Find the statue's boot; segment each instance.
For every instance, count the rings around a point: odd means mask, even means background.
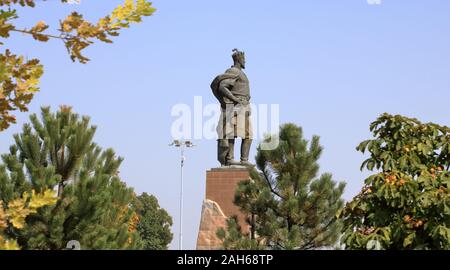
[[[241,160],[240,164],[242,165],[249,166],[254,166],[253,164],[249,162],[249,157],[252,140],[250,139],[243,139],[241,145]]]
[[[229,147],[228,140],[226,139],[219,139],[218,142],[218,151],[217,149],[218,157],[218,161],[220,162],[221,166],[227,166],[227,157],[229,153]]]
[[[228,166],[233,165],[237,165],[241,164],[239,162],[234,160],[234,153],[235,139],[229,139],[228,142],[229,146],[227,160],[227,164]]]

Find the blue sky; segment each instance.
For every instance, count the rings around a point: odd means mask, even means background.
[[[368,173],[358,171],[364,156],[354,149],[359,142],[370,137],[368,129],[370,122],[383,112],[397,113],[450,126],[450,2],[446,0],[382,0],[380,5],[369,5],[366,0],[305,0],[277,1],[201,0],[184,1],[166,0],[153,2],[158,11],[153,16],[123,32],[112,45],[98,43],[85,51],[92,60],[88,65],[72,64],[61,42],[36,43],[30,37],[14,34],[5,44],[17,54],[40,58],[46,69],[40,89],[30,107],[30,113],[39,112],[39,106],[50,105],[55,109],[61,104],[71,105],[77,113],[89,115],[98,127],[95,140],[102,147],[113,147],[125,160],[121,168],[121,177],[139,193],[146,192],[156,195],[160,203],[174,218],[174,240],[171,248],[176,248],[178,233],[179,153],[166,145],[172,140],[170,130],[174,118],[170,113],[173,105],[180,103],[193,104],[195,96],[202,96],[205,103],[216,102],[209,89],[211,79],[231,65],[230,53],[232,48],[240,48],[247,53],[247,74],[251,81],[253,103],[280,104],[280,122],[292,122],[302,126],[307,138],[318,134],[325,149],[320,162],[322,172],[332,172],[336,181],[347,181],[345,199],[349,199],[357,193]],[[205,170],[218,166],[216,159],[215,140],[197,140],[198,147],[189,151],[186,167],[184,236],[185,248],[195,248],[202,202],[205,191]],[[37,9],[22,9],[17,24],[29,27],[41,19],[54,26],[73,9],[79,10],[89,19],[95,20],[111,11],[121,0],[85,0],[78,6],[61,4],[55,0],[38,4]],[[17,133],[28,119],[29,113],[18,113],[18,123],[0,134],[0,152],[6,152],[12,141],[12,134]]]

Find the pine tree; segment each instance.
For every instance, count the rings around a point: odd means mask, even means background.
[[[172,241],[173,235],[170,228],[173,223],[171,216],[164,209],[160,208],[157,198],[155,196],[144,193],[136,198],[133,205],[139,219],[136,225],[136,229],[143,241],[144,246],[143,248],[147,250],[166,250],[171,241]]]
[[[218,230],[218,237],[223,240],[223,248],[228,249],[315,249],[333,246],[340,236],[341,222],[336,218],[336,214],[343,205],[342,195],[345,187],[344,182],[337,185],[330,174],[324,174],[317,178],[319,167],[317,162],[322,152],[322,148],[319,143],[319,137],[314,136],[310,143],[303,138],[302,129],[294,124],[286,124],[281,127],[279,136],[280,144],[277,149],[269,151],[262,150],[259,145],[256,160],[258,169],[251,170],[251,180],[240,182],[235,197],[235,203],[247,217],[246,221],[250,228],[249,233],[243,233],[235,218],[228,219],[227,230]]]
[[[116,156],[112,149],[103,150],[92,141],[96,127],[89,124],[89,118],[85,116],[81,118],[68,107],[63,107],[56,113],[51,113],[49,108],[42,108],[41,121],[33,114],[30,118],[32,124],[25,124],[21,133],[14,135],[15,144],[10,147],[10,153],[2,155],[4,165],[0,165],[0,199],[5,203],[17,198],[25,192],[42,192],[48,189],[58,189],[58,202],[53,206],[43,207],[26,219],[26,225],[20,232],[11,227],[7,230],[9,238],[16,238],[19,245],[25,249],[63,249],[70,240],[79,240],[82,249],[129,249],[140,248],[142,243],[137,233],[129,230],[135,214],[130,205],[135,196],[132,189],[127,187],[119,178],[118,171],[122,158]]]

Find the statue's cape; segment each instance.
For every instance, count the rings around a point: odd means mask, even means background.
[[[239,76],[239,73],[234,72],[233,68],[228,69],[226,72],[215,77],[210,86],[212,91],[214,95],[218,100],[221,104],[221,105],[225,105],[225,101],[224,99],[225,97],[220,94],[219,91],[219,87],[221,82],[226,79],[232,79],[236,80]]]

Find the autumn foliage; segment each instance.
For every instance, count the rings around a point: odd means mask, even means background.
[[[25,218],[31,214],[35,214],[39,208],[46,206],[54,205],[56,203],[57,199],[55,192],[49,189],[38,195],[33,189],[31,194],[25,192],[22,196],[11,201],[6,204],[0,200],[0,250],[16,250],[20,249],[16,239],[10,239],[4,236],[3,231],[7,229],[9,225],[14,229],[22,229],[26,223]]]
[[[31,8],[35,7],[37,1],[29,0],[0,0],[0,38],[9,38],[12,33],[16,32],[29,35],[38,42],[45,42],[52,38],[62,40],[72,60],[82,63],[87,63],[90,59],[82,54],[83,50],[97,41],[112,43],[112,37],[118,36],[121,30],[128,27],[133,23],[140,23],[143,17],[152,15],[155,10],[150,2],[143,0],[125,0],[124,4],[117,7],[108,15],[99,19],[95,24],[84,19],[82,14],[73,12],[60,21],[58,33],[49,33],[49,26],[43,19],[28,29],[18,29],[12,21],[19,17],[14,6],[18,5]],[[37,59],[26,60],[21,56],[16,56],[7,49],[0,56],[0,131],[7,128],[16,121],[15,116],[10,113],[17,110],[27,111],[27,106],[31,101],[34,95],[39,89],[39,81],[43,73],[43,67]],[[60,0],[65,4],[67,0]],[[4,44],[0,41],[0,46]]]
[[[377,170],[375,174],[366,179],[364,188],[352,201],[348,203],[342,213],[345,223],[345,233],[342,239],[347,249],[450,249],[450,128],[431,123],[425,124],[417,120],[397,115],[384,114],[371,124],[370,128],[375,138],[362,142],[357,149],[362,152],[369,152],[370,156],[362,165],[362,169]]]

